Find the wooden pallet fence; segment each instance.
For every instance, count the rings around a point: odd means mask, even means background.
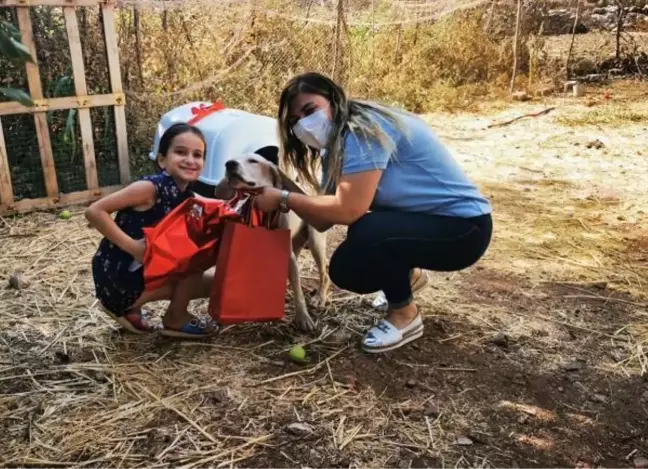
[[[90,107],[109,106],[114,107],[116,143],[121,185],[128,184],[130,177],[125,111],[126,102],[122,87],[115,26],[114,0],[0,0],[0,7],[16,7],[18,22],[23,42],[36,62],[26,64],[27,79],[33,106],[24,106],[17,102],[0,102],[0,214],[5,214],[60,207],[69,204],[90,202],[116,190],[123,186],[99,187],[98,177],[90,111]],[[30,7],[49,6],[62,7],[65,21],[70,50],[75,88],[75,96],[48,99],[43,96],[42,86],[30,16]],[[33,114],[46,192],[46,198],[15,200],[6,143],[10,136],[4,134],[2,127],[2,116],[25,113]],[[59,192],[55,163],[46,115],[50,110],[78,109],[87,190],[64,194]],[[80,35],[75,8],[99,6],[102,12],[104,34],[110,80],[111,93],[102,95],[88,95]]]

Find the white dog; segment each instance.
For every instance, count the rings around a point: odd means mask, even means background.
[[[313,331],[315,324],[309,314],[301,285],[301,281],[297,259],[302,248],[307,247],[312,253],[319,272],[319,305],[324,305],[327,299],[330,282],[327,271],[326,242],[326,233],[320,233],[297,216],[293,211],[287,214],[281,213],[279,220],[279,226],[270,228],[290,229],[292,241],[292,251],[290,259],[289,279],[294,295],[296,314],[294,320],[299,328],[306,331]],[[228,199],[234,196],[233,189],[244,187],[253,188],[257,187],[270,186],[295,192],[302,192],[300,188],[286,177],[282,177],[277,167],[269,161],[255,153],[250,153],[226,161],[226,173],[224,179],[216,186],[215,196],[220,199]]]

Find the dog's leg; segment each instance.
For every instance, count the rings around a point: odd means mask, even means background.
[[[292,238],[292,250],[296,258],[299,258],[301,251],[307,243],[309,234],[308,226],[302,222],[301,224]]]
[[[308,235],[309,247],[318,269],[319,275],[319,288],[318,292],[319,302],[318,300],[319,306],[324,306],[328,299],[328,295],[330,287],[330,279],[328,274],[327,255],[326,249],[327,239],[326,233],[319,233],[313,227],[308,227]]]
[[[293,292],[295,307],[295,316],[294,321],[299,329],[310,332],[315,329],[315,324],[309,314],[302,289],[297,257],[291,252],[289,270],[289,279]]]
[[[307,236],[307,232],[302,233],[302,229],[301,221],[295,215],[282,214],[279,223],[279,228],[288,229],[293,233],[292,240],[292,248],[289,263],[289,279],[291,287],[293,291],[293,297],[295,308],[295,316],[294,321],[297,327],[305,331],[314,331],[315,325],[309,314],[302,288],[298,262],[295,252],[299,253]]]

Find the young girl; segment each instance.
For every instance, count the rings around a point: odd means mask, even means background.
[[[92,261],[93,274],[97,298],[105,312],[127,330],[139,334],[150,332],[151,328],[141,307],[151,301],[170,300],[169,306],[162,320],[161,334],[176,337],[198,337],[212,335],[216,330],[216,324],[212,321],[200,320],[188,313],[187,309],[190,299],[208,297],[212,278],[210,274],[194,276],[172,283],[152,292],[145,292],[142,263],[145,250],[143,228],[153,226],[180,204],[193,195],[188,189],[189,184],[197,180],[203,168],[205,151],[205,140],[199,129],[181,122],[168,128],[160,141],[157,163],[163,171],[158,174],[146,177],[92,204],[85,212],[87,220],[104,236]],[[115,219],[111,217],[112,212],[117,212]]]

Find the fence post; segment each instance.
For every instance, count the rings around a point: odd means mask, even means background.
[[[521,23],[522,9],[522,0],[517,0],[516,28],[515,31],[513,49],[513,64],[512,75],[510,85],[510,92],[512,93],[515,87],[515,83],[518,65],[518,57],[519,53],[518,51],[519,47]]]
[[[343,19],[344,9],[344,5],[343,0],[337,0],[336,12],[336,22],[334,36],[335,36],[334,51],[334,57],[331,74],[331,78],[335,80],[339,80],[338,74],[339,72],[339,63],[342,52],[341,49],[341,32]]]
[[[121,75],[119,64],[118,47],[115,29],[115,24],[114,5],[111,0],[107,0],[109,1],[101,6],[108,64],[111,87],[113,94],[122,94],[121,99],[121,103],[117,103],[114,107],[115,123],[115,128],[117,140],[117,149],[121,183],[127,185],[130,181],[130,172],[125,113],[125,98],[123,94]]]
[[[56,198],[59,192],[51,142],[46,114],[47,108],[34,112],[35,125],[42,165],[46,192],[48,197]],[[29,7],[17,7],[18,21],[23,43],[28,49],[35,63],[26,62],[26,69],[29,89],[32,100],[37,106],[39,101],[43,99],[43,95],[40,74],[38,65]]]
[[[89,190],[95,190],[99,187],[90,110],[88,107],[82,107],[85,103],[87,93],[87,89],[84,64],[76,11],[76,7],[63,7],[70,50],[74,81],[76,94],[79,102],[79,107],[78,111],[82,142],[87,188]]]
[[[2,124],[0,119],[0,205],[5,206],[10,206],[13,202],[14,197],[10,169],[4,136]]]

